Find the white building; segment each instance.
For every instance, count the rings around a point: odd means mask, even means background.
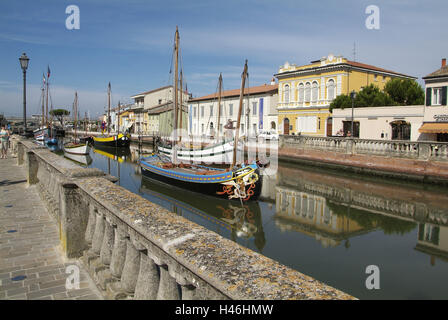
[[[387,140],[409,140],[414,141],[421,140],[419,129],[422,125],[425,106],[396,106],[374,107],[359,107],[353,109],[354,129],[356,137],[359,129],[359,139]],[[351,130],[352,108],[345,108],[343,109],[333,109],[332,119],[333,117],[332,135],[337,137],[338,133],[342,131],[344,136]]]
[[[440,69],[422,78],[425,80],[426,94],[424,116],[424,122],[419,131],[421,132],[425,140],[448,142],[448,115],[447,98],[448,76],[448,67],[446,64],[446,59],[442,59],[442,64]]]
[[[216,93],[188,100],[189,110],[189,118],[188,131],[190,135],[199,136],[215,136],[219,129],[219,134],[223,135],[223,127],[227,124],[230,119],[235,127],[237,119],[239,104],[240,89],[223,91],[221,95],[221,103],[220,122],[218,127],[218,94]],[[276,109],[278,100],[278,86],[274,81],[268,84],[246,88],[244,92],[243,107],[240,125],[240,135],[246,135],[249,130],[249,135],[255,135],[262,131],[277,131],[277,124],[278,118]]]

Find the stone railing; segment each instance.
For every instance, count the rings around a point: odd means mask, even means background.
[[[113,299],[299,299],[353,299],[353,297],[267,258],[159,206],[113,183],[113,178],[96,169],[85,169],[29,141],[13,139],[13,144],[18,156],[18,164],[25,166],[28,183],[37,185],[52,214],[59,225],[61,244],[63,250],[68,258],[80,259],[106,298]]]
[[[377,140],[337,137],[317,137],[301,135],[294,136],[292,135],[280,135],[279,147],[291,147],[309,149],[315,149],[329,151],[341,152],[349,154],[363,154],[414,159],[444,161],[448,161],[448,143],[444,142],[413,141],[393,140]]]

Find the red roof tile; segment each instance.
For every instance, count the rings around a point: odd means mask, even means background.
[[[264,84],[264,85],[247,88],[244,89],[244,94],[254,95],[255,94],[267,93],[273,91],[278,90],[278,84],[272,85]],[[240,95],[240,89],[235,89],[231,90],[227,90],[222,92],[221,96],[222,98],[238,96]],[[212,94],[196,98],[190,99],[189,102],[193,102],[206,100],[217,99],[218,97],[218,93],[213,93],[215,94]]]

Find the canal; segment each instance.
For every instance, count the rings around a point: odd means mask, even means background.
[[[261,200],[243,206],[238,202],[223,201],[195,194],[186,190],[179,190],[142,177],[137,163],[138,153],[134,145],[129,151],[117,153],[112,150],[92,149],[89,156],[77,160],[84,166],[98,168],[119,178],[116,183],[137,194],[248,248],[334,287],[361,299],[448,299],[448,293],[448,190],[415,184],[398,183],[337,172],[284,164],[280,163],[277,173],[271,176],[264,176]],[[366,272],[367,266],[378,266],[379,274],[379,289],[368,289],[365,282],[371,274]]]

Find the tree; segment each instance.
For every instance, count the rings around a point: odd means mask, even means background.
[[[343,94],[342,94],[338,96],[331,102],[330,107],[330,111],[331,113],[334,108],[339,109],[343,109],[346,107],[351,107],[352,103],[350,96]]]
[[[391,80],[386,83],[384,90],[398,105],[424,105],[424,100],[425,94],[423,89],[415,80],[407,79],[400,79],[396,78]]]
[[[70,115],[70,112],[68,110],[62,109],[55,109],[51,111],[50,110],[50,115],[51,115],[57,118],[57,119],[60,123],[63,128],[64,126],[64,116],[66,116]]]
[[[355,102],[355,106],[360,107],[368,107],[383,106],[387,106],[396,105],[392,98],[382,91],[376,86],[374,84],[370,84],[362,89],[356,96]]]
[[[354,107],[365,107],[386,106],[397,105],[389,95],[382,91],[377,87],[372,84],[363,88],[358,92],[354,101]],[[339,108],[343,109],[346,107],[351,107],[352,103],[351,96],[343,94],[335,98],[330,105],[330,112],[335,108]]]

